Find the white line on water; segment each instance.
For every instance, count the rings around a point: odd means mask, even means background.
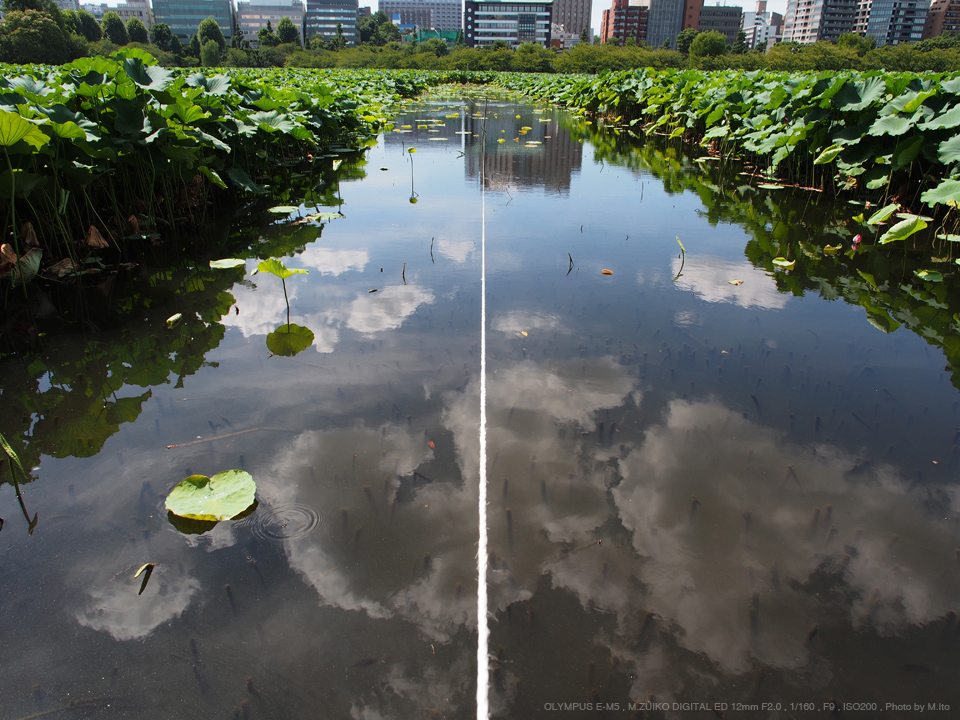
[[[477,720],[485,720],[489,717],[488,704],[488,646],[489,638],[487,592],[487,524],[486,491],[487,487],[486,458],[486,290],[485,263],[485,136],[486,106],[485,102],[483,126],[481,134],[481,208],[482,212],[481,237],[481,358],[480,381],[479,488],[478,608],[477,693]]]

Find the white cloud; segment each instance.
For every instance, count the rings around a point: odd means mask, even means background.
[[[677,288],[694,293],[705,301],[713,303],[732,303],[746,308],[755,307],[766,309],[780,309],[786,306],[790,296],[778,291],[773,279],[747,261],[732,261],[713,256],[688,255],[685,259],[681,276],[674,283]],[[680,272],[681,260],[676,258],[673,262],[673,274]],[[729,284],[730,280],[744,280],[742,285]]]

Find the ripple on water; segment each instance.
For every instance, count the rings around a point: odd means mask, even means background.
[[[307,537],[323,523],[323,515],[318,511],[302,504],[288,503],[281,505],[261,508],[249,517],[237,524],[241,527],[248,528],[258,537],[265,540],[274,540],[301,539]]]

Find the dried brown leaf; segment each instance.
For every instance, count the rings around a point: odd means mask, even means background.
[[[34,247],[38,247],[39,245],[38,239],[32,223],[29,221],[25,221],[21,227],[21,236],[24,241],[25,247],[29,249]]]
[[[108,246],[107,242],[96,228],[91,225],[88,231],[88,233],[85,239],[85,243],[90,247],[97,249],[101,249]]]

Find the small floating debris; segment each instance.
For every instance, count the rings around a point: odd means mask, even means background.
[[[608,269],[602,269],[601,272],[602,275],[613,275],[613,271]]]

